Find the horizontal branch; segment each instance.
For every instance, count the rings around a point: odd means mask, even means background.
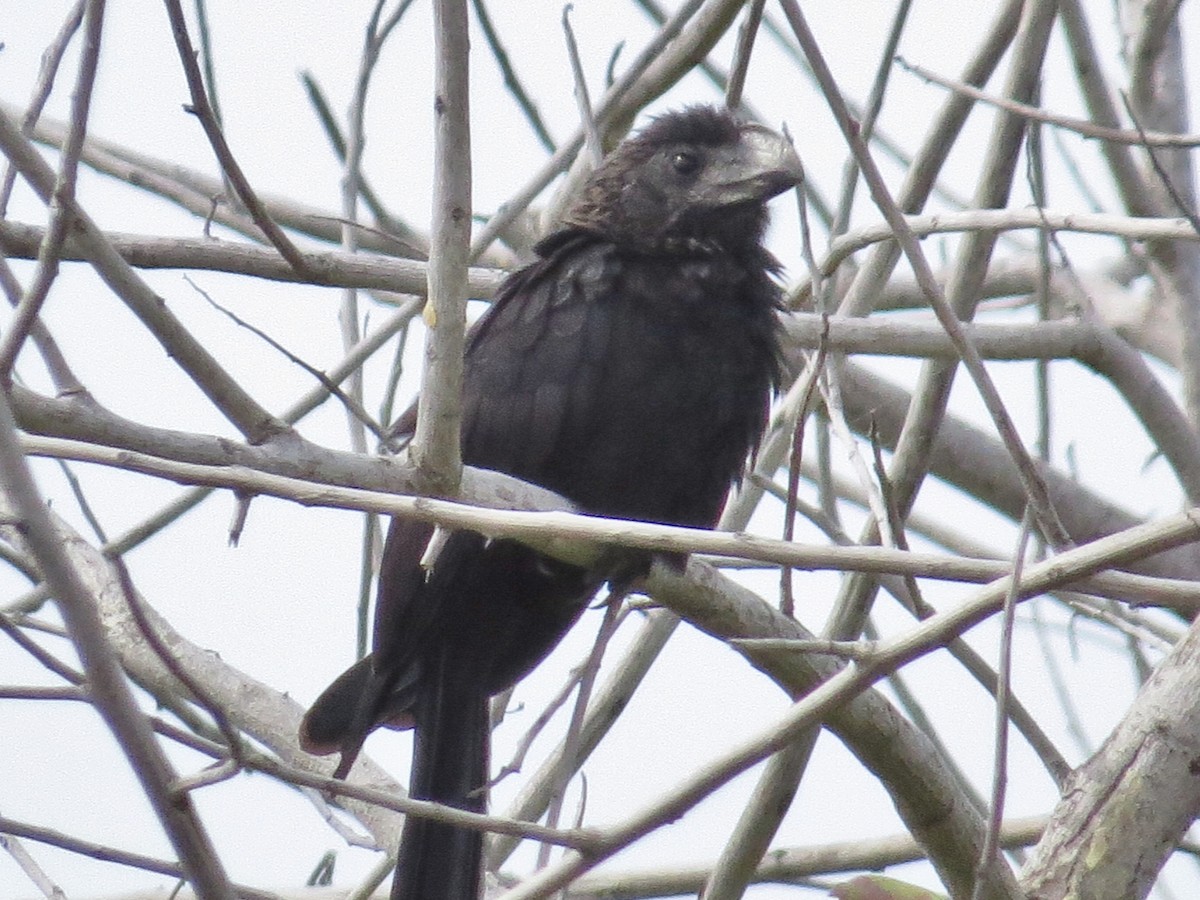
[[[792,313],[784,318],[783,324],[788,337],[799,347],[815,349],[824,342],[829,349],[852,354],[957,359],[957,353],[946,331],[936,322],[919,322],[882,317],[863,318],[834,315],[826,318],[813,313]],[[982,357],[996,360],[1085,359],[1096,354],[1098,342],[1095,326],[1085,321],[1061,320],[1012,325],[964,323],[963,330],[975,344]]]
[[[1019,210],[986,210],[905,217],[910,229],[920,237],[959,232],[1020,230],[1038,228],[1120,237],[1135,240],[1200,240],[1185,218],[1145,218],[1103,214],[1056,213],[1048,210],[1025,209]],[[269,248],[218,240],[147,236],[127,233],[105,232],[105,237],[133,268],[216,270],[287,282],[304,281]],[[393,257],[327,251],[302,254],[313,276],[305,282],[327,286],[388,290],[424,296],[426,292],[427,265],[423,262]],[[851,231],[835,240],[820,265],[823,274],[830,275],[850,254],[894,237],[887,224],[881,222]],[[0,246],[13,258],[35,259],[45,229],[34,225],[0,221]],[[468,274],[471,297],[490,298],[508,273],[494,268],[471,267]],[[70,261],[86,259],[77,240],[68,239],[61,258]]]
[[[473,530],[492,537],[517,539],[561,560],[587,565],[596,562],[607,544],[657,552],[708,554],[757,561],[807,571],[830,570],[891,574],[984,584],[1010,575],[1012,565],[1002,561],[910,552],[879,547],[810,545],[741,533],[722,532],[576,514],[562,510],[566,500],[550,511],[513,510],[336,485],[316,479],[288,477],[237,465],[217,466],[180,462],[148,454],[62,439],[25,435],[21,448],[29,455],[93,463],[171,480],[175,483],[232,489],[240,495],[269,495],[305,505],[358,510],[387,515],[402,515],[447,527]],[[1075,589],[1115,599],[1137,598],[1140,603],[1190,604],[1200,610],[1200,584],[1113,572],[1098,574],[1072,585]],[[480,481],[507,477],[485,470],[477,470]]]
[[[874,838],[771,850],[755,872],[755,883],[786,881],[827,874],[873,871],[926,858],[919,844],[907,833]],[[643,900],[655,897],[672,897],[698,893],[706,882],[710,869],[704,866],[660,867],[644,871],[614,870],[582,877],[571,885],[567,894],[568,900]],[[140,867],[148,871],[177,876],[181,867],[169,861],[128,853],[1,817],[0,832],[38,840],[101,859]],[[1036,842],[1046,822],[1044,816],[1006,820],[1000,833],[1000,845],[1006,849],[1022,848]],[[311,887],[293,891],[281,890],[266,892],[239,886],[239,893],[250,900],[261,897],[267,900],[295,897],[305,900],[345,900],[345,888]],[[138,892],[122,895],[121,900],[150,900],[151,894]],[[182,900],[196,897],[186,885],[175,896]]]
[[[290,784],[308,787],[327,795],[353,799],[382,809],[420,817],[458,827],[531,839],[564,847],[574,848],[586,852],[600,843],[602,838],[598,829],[581,827],[561,829],[490,814],[473,812],[405,795],[395,791],[377,788],[362,780],[354,782],[314,772],[263,756],[248,760],[246,768],[272,775]]]
[[[239,468],[302,479],[321,485],[335,485],[415,495],[425,491],[418,470],[400,459],[334,450],[306,441],[293,432],[284,432],[256,446],[225,438],[142,425],[112,413],[88,397],[68,396],[48,398],[13,384],[10,399],[20,427],[26,432],[77,440],[117,450],[206,467]],[[478,505],[508,509],[565,509],[571,505],[551,492],[500,473],[472,468],[464,472],[463,493]]]
[[[1060,213],[1045,209],[1029,208],[1025,209],[984,209],[962,212],[903,217],[908,228],[919,238],[948,233],[997,232],[1030,229],[1040,229],[1112,236],[1133,240],[1171,240],[1200,241],[1200,237],[1186,218],[1148,218],[1106,214]],[[873,244],[894,239],[894,232],[885,221],[850,231],[833,241],[825,257],[820,262],[820,271],[828,277],[850,255]]]
[[[752,883],[781,882],[826,875],[864,871],[879,871],[887,867],[924,859],[927,855],[909,833],[881,837],[808,846],[775,848],[760,862],[751,879]],[[607,871],[585,876],[572,883],[568,893],[569,900],[640,900],[644,898],[695,895],[702,891],[711,873],[711,867],[700,865],[675,867],[665,866],[645,871]],[[1004,822],[1000,835],[1000,846],[1007,850],[1037,843],[1047,819],[1043,816],[1015,819]]]
[[[427,265],[423,262],[394,257],[336,251],[301,252],[307,273],[303,278],[272,248],[230,241],[168,237],[156,237],[124,233],[105,232],[105,237],[128,264],[137,269],[180,269],[220,271],[285,282],[391,291],[424,296],[427,291]],[[0,246],[9,258],[35,259],[45,231],[42,227],[5,221],[0,223]],[[468,288],[472,297],[490,298],[507,273],[496,269],[473,267],[468,270]],[[77,238],[68,238],[59,258],[65,261],[87,261],[87,254]]]

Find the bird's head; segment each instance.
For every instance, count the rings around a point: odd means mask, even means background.
[[[718,252],[737,253],[757,247],[766,223],[766,201],[803,180],[800,160],[787,139],[760,125],[739,123],[729,112],[708,106],[694,106],[658,117],[636,136],[625,141],[603,161],[563,219],[565,224],[597,233],[621,245],[657,253],[704,254]]]

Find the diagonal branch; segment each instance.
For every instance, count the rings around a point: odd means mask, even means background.
[[[892,229],[939,321],[946,330],[983,399],[1000,435],[1017,468],[1037,522],[1047,540],[1056,547],[1068,546],[1071,540],[1049,498],[1046,486],[1023,443],[996,387],[977,350],[961,326],[958,314],[943,292],[914,234],[907,227],[903,217],[846,107],[820,50],[795,0],[783,0],[784,11],[809,59],[837,120],[867,182],[873,199]],[[985,258],[994,238],[984,236],[980,241],[977,253]],[[900,490],[909,496],[900,504],[905,511],[911,504],[912,486],[906,484]],[[1047,35],[1053,16],[1052,4],[1045,4],[1051,10],[1042,25],[1042,35]],[[968,291],[964,291],[953,299],[963,309]],[[996,184],[996,194],[1007,194],[1007,184]],[[1031,27],[1031,44],[1037,45],[1038,31]],[[938,393],[945,393],[948,388],[939,388]]]
[[[112,246],[86,212],[72,199],[69,204],[81,247],[106,284],[125,302],[167,351],[217,407],[251,442],[258,443],[288,430],[251,397],[220,365],[216,360],[187,330]],[[0,110],[0,147],[44,203],[50,203],[55,182],[54,173],[7,115]]]
[[[191,111],[197,116],[224,172],[235,192],[238,200],[246,209],[270,242],[299,274],[303,275],[306,271],[303,257],[292,242],[269,216],[234,157],[210,104],[196,56],[196,52],[192,46],[179,0],[164,0],[170,20],[172,30],[192,99]]]
[[[63,146],[59,172],[50,198],[51,219],[38,252],[38,262],[29,286],[15,310],[7,331],[0,340],[0,376],[9,379],[18,353],[34,323],[58,272],[59,256],[71,223],[79,160],[86,133],[87,121],[99,58],[104,6],[104,0],[89,0],[84,11],[84,41],[73,97],[69,130]]]
[[[103,238],[131,267],[141,269],[190,269],[228,272],[283,282],[318,286],[360,288],[421,296],[427,294],[428,268],[426,263],[403,258],[338,251],[305,252],[307,275],[302,277],[273,250],[243,242],[151,236],[104,231]],[[38,226],[0,221],[0,246],[10,258],[35,258],[45,231]],[[506,275],[502,270],[473,266],[467,273],[467,287],[472,297],[489,298]],[[86,261],[90,258],[82,238],[69,236],[59,255],[61,260]]]
[[[1200,689],[1200,623],[1194,622],[1186,635],[1161,664],[1100,750],[1074,773],[1021,877],[1030,898],[1090,897],[1145,897],[1152,887],[1162,866],[1200,812],[1200,783],[1195,776],[1195,761],[1200,754],[1200,707],[1193,701]]]
[[[197,816],[189,797],[175,790],[176,775],[157,742],[128,685],[90,593],[72,559],[67,555],[35,486],[21,450],[8,402],[0,395],[0,480],[19,519],[24,537],[58,603],[88,679],[89,692],[96,707],[120,745],[198,893],[212,900],[234,900],[234,893],[217,854]]]

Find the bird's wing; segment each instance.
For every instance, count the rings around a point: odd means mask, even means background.
[[[583,233],[566,233],[553,244],[541,248],[547,255],[514,276],[470,335],[464,371],[463,456],[465,463],[504,472],[554,489],[555,458],[573,448],[560,446],[566,430],[578,417],[590,413],[587,391],[610,354],[610,332],[601,297],[608,288],[604,266],[588,250],[595,240]]]
[[[600,360],[608,353],[606,335],[596,330],[603,317],[589,316],[588,296],[594,272],[570,266],[577,250],[591,239],[581,235],[563,243],[551,253],[508,279],[492,307],[470,332],[465,362],[463,408],[463,459],[466,464],[500,471],[553,488],[555,462],[571,449],[559,445],[565,421],[580,410],[579,384],[588,382],[589,360]],[[391,525],[382,563],[374,633],[376,667],[403,684],[411,677],[407,671],[446,620],[445,598],[430,598],[430,574],[442,558],[463,567],[479,549],[465,547],[479,538],[448,534],[429,525],[398,517]]]

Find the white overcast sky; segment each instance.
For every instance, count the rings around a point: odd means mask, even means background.
[[[351,658],[360,521],[348,513],[256,500],[240,548],[225,546],[232,500],[220,495],[130,558],[138,587],[187,638],[307,703]],[[350,95],[370,3],[212,1],[209,6],[222,108],[231,145],[256,189],[339,212],[339,169],[308,105],[297,73],[311,70],[342,113]],[[588,822],[609,822],[773,719],[786,700],[731,652],[684,627],[611,739],[589,765]],[[0,814],[168,858],[169,847],[95,713],[81,705],[0,701]],[[129,417],[155,425],[233,434],[84,266],[65,266],[46,311],[47,322],[100,402]],[[91,133],[189,168],[217,172],[198,123],[180,109],[188,100],[163,6],[154,0],[109,3]],[[300,796],[257,775],[203,790],[197,799],[233,878],[267,889],[296,887],[326,849],[340,850],[336,885],[351,887],[375,859],[365,851],[347,850]],[[367,176],[392,209],[424,228],[430,203],[431,29],[428,2],[416,2],[384,53],[368,112]],[[1095,376],[1064,365],[1060,458],[1073,437],[1081,477],[1099,484],[1128,483],[1120,500],[1137,513],[1165,513],[1178,507],[1179,496],[1161,461],[1142,468],[1151,448],[1139,428]],[[900,831],[884,792],[830,739],[825,737],[778,844],[805,844]],[[546,157],[501,86],[481,35],[475,34],[472,49],[475,208],[489,214],[525,182]],[[338,292],[199,273],[198,285],[316,366],[339,359]],[[578,122],[556,1],[490,2],[488,6],[519,71],[558,141],[570,136]],[[312,385],[309,377],[209,308],[178,272],[156,272],[146,279],[269,409],[282,409]],[[846,154],[819,99],[763,36],[746,92],[771,125],[787,122],[812,179],[832,195]],[[866,94],[894,5],[876,0],[823,0],[803,4],[844,90],[857,99]],[[43,51],[71,5],[61,0],[0,0],[0,102],[25,104]],[[972,51],[995,6],[983,0],[949,2],[917,2],[901,53],[912,61],[954,76]],[[613,863],[617,867],[709,862],[736,818],[750,781],[745,776],[674,826],[640,843]],[[88,173],[80,185],[84,206],[106,229],[198,237],[201,223],[166,203]],[[604,65],[618,40],[630,60],[653,31],[633,5],[611,0],[576,0],[573,21],[594,98],[601,93]],[[1084,641],[1072,679],[1095,741],[1132,696],[1132,683],[1105,648]],[[980,747],[967,761],[980,787],[990,775],[990,712],[960,675],[935,658],[913,666],[913,679],[945,679],[945,692],[963,692],[965,714],[938,719],[953,747]],[[82,471],[108,532],[118,534],[178,494],[178,487],[113,473]],[[71,898],[109,895],[168,880],[86,860],[30,843],[35,855]],[[942,93],[897,70],[881,126],[912,150],[941,103]],[[518,698],[534,711],[592,639],[596,621],[590,616]],[[1013,783],[1008,806],[1016,816],[1044,812],[1054,803],[1053,788],[1018,741],[1013,765],[1035,773]],[[976,114],[966,146],[952,155],[947,176],[967,194],[977,172],[991,116]],[[1034,419],[1029,366],[998,367],[1011,408],[1031,440]],[[774,247],[795,275],[800,269],[794,201],[776,201]],[[1045,86],[1045,105],[1071,113],[1080,107],[1056,37],[1057,61]],[[306,437],[345,447],[344,415],[329,403],[300,427]],[[804,623],[819,629],[833,580],[799,575]],[[45,676],[8,642],[0,640],[0,682],[44,683]],[[407,737],[381,734],[368,745],[372,756],[406,777]],[[720,97],[695,73],[657,104],[656,109]],[[0,900],[32,897],[35,892],[7,855],[0,855]],[[40,465],[44,488],[59,513],[78,524],[74,505],[53,467]],[[982,517],[970,529],[1003,551],[1014,537],[999,521]],[[63,117],[74,73],[72,53],[47,114]],[[1032,665],[1019,686],[1034,704],[1048,692],[1041,667]],[[13,218],[42,224],[45,212],[23,192],[13,204]],[[1079,241],[1077,262],[1084,270],[1112,246]],[[495,759],[505,759],[521,729],[521,717],[499,734]],[[958,409],[982,422],[972,389],[958,389]],[[1111,419],[1108,441],[1087,443],[1097,415]],[[25,356],[21,373],[36,387],[46,383],[34,359]],[[908,382],[916,365],[890,361],[877,366]],[[502,812],[515,787],[506,783],[495,792],[493,807]],[[1084,210],[1079,198],[1064,191],[1051,206]],[[754,897],[796,897],[796,891],[763,887]],[[995,634],[984,626],[976,643],[991,655]],[[909,868],[900,874],[934,885],[928,873]],[[860,197],[859,221],[879,219]],[[202,761],[176,752],[185,772]],[[945,504],[958,502],[949,490],[933,491]],[[765,596],[774,592],[774,575],[760,581]],[[901,173],[884,163],[894,189]],[[386,358],[367,370],[380,377]],[[1078,758],[1060,729],[1060,745]],[[728,65],[727,43],[715,57]]]

